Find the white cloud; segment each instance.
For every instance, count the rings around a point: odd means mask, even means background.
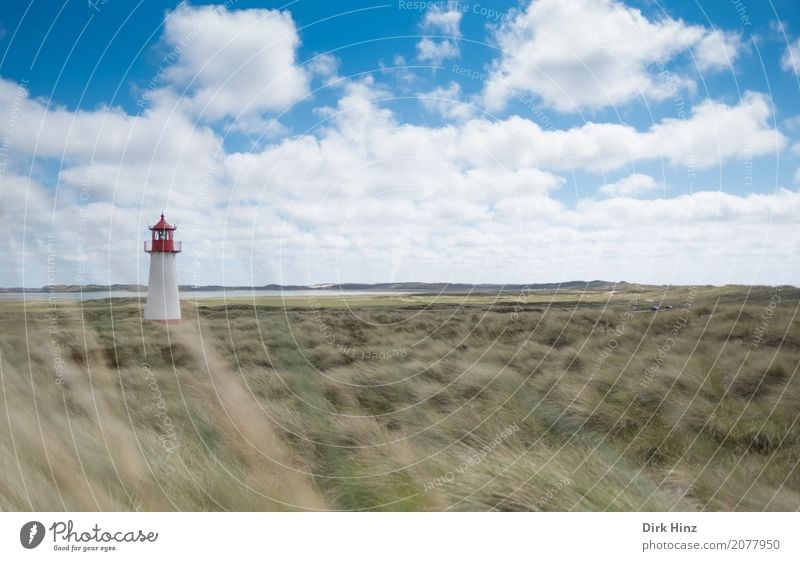
[[[639,131],[629,125],[591,122],[568,130],[545,130],[532,121],[517,117],[495,122],[476,120],[466,122],[461,131],[463,141],[487,146],[485,150],[507,165],[524,163],[550,169],[586,169],[594,171],[610,171],[641,161],[660,160],[692,170],[714,166],[734,157],[750,157],[767,154],[775,154],[783,148],[788,140],[771,125],[772,109],[767,97],[747,91],[738,105],[729,105],[716,101],[708,100],[695,107],[686,119],[665,119],[644,131]],[[480,159],[480,153],[476,153],[473,158]]]
[[[289,129],[277,120],[271,117],[252,114],[248,114],[232,122],[224,128],[225,135],[232,132],[238,132],[257,137],[260,140],[277,138],[289,133]]]
[[[115,200],[123,205],[147,200],[158,206],[166,206],[168,202],[189,201],[205,174],[220,177],[222,140],[210,129],[193,123],[179,108],[180,102],[167,96],[157,96],[152,107],[139,116],[129,115],[119,108],[102,107],[92,111],[73,112],[30,97],[14,83],[0,79],[0,113],[9,114],[13,111],[19,115],[10,147],[15,156],[11,161],[26,162],[28,157],[58,161],[60,189],[65,198],[86,190],[92,202]]]
[[[471,118],[474,114],[474,107],[469,103],[461,99],[461,90],[459,84],[455,82],[451,82],[446,88],[442,87],[438,87],[431,91],[420,95],[420,100],[424,107],[429,111],[439,114],[448,119],[459,121],[463,121]]]
[[[179,267],[180,282],[224,284],[407,280],[483,282],[530,282],[585,278],[623,279],[646,282],[772,282],[797,252],[790,242],[800,207],[800,194],[791,190],[746,197],[710,191],[646,202],[614,197],[569,204],[557,197],[565,182],[560,172],[617,170],[636,162],[663,158],[668,165],[712,166],[731,158],[773,153],[787,142],[771,125],[771,107],[766,97],[750,93],[734,106],[707,100],[683,120],[665,120],[645,130],[614,123],[592,123],[566,130],[546,129],[518,116],[499,121],[470,118],[442,127],[404,124],[382,102],[392,94],[371,79],[344,82],[337,105],[318,110],[323,122],[316,134],[279,138],[256,152],[225,153],[218,131],[196,126],[168,90],[155,96],[152,109],[137,117],[114,107],[73,113],[21,94],[12,82],[0,82],[0,114],[10,114],[16,102],[19,118],[12,141],[12,168],[34,155],[49,162],[61,162],[58,192],[11,169],[4,178],[0,210],[10,251],[0,256],[0,285],[38,285],[47,282],[47,234],[55,235],[59,281],[73,282],[81,266],[85,272],[81,282],[146,282],[147,261],[140,244],[163,206],[185,244]],[[80,200],[80,189],[89,186],[89,201]],[[728,254],[734,239],[738,254]]]
[[[746,157],[757,154],[777,153],[784,148],[787,142],[786,138],[771,125],[774,115],[770,99],[765,95],[746,91],[738,105],[730,106],[716,101],[708,100],[694,107],[690,119],[666,119],[652,127],[646,138],[649,142],[643,149],[663,156],[673,163],[687,166],[710,167],[732,157]]]
[[[18,110],[21,125],[15,128],[14,147],[39,156],[63,158],[68,162],[74,159],[89,159],[118,161],[121,157],[128,161],[146,162],[161,161],[171,162],[184,157],[197,157],[219,148],[219,140],[210,129],[199,127],[177,109],[178,100],[169,96],[157,97],[154,105],[140,116],[131,115],[116,107],[101,107],[92,111],[73,112],[43,100],[29,98],[28,91],[18,89],[17,84],[0,78],[0,111]]]
[[[320,76],[327,79],[336,78],[341,61],[334,55],[328,53],[324,53],[316,56],[307,63],[306,67],[312,74]]]
[[[623,124],[591,122],[568,130],[545,130],[526,118],[513,117],[500,121],[469,119],[457,128],[406,127],[401,130],[415,134],[423,154],[451,152],[474,166],[534,167],[558,170],[585,169],[596,171],[612,170],[640,161],[664,159],[673,164],[702,168],[719,164],[730,158],[774,153],[786,144],[786,139],[771,126],[772,110],[767,97],[748,92],[736,106],[709,100],[697,106],[686,119],[665,119],[644,132]],[[48,108],[41,102],[19,94],[15,84],[0,80],[0,111],[10,114],[16,102],[24,124],[17,125],[13,145],[15,149],[41,157],[63,158],[62,173],[64,180],[75,184],[81,177],[82,166],[93,165],[96,178],[118,176],[126,187],[115,195],[123,199],[140,200],[145,186],[171,188],[187,184],[186,190],[197,179],[198,161],[212,166],[223,156],[221,140],[211,129],[199,127],[180,112],[180,101],[158,96],[156,105],[141,116],[132,116],[112,107],[74,113],[62,108]],[[383,144],[383,129],[396,126],[392,112],[377,106],[375,102],[390,95],[371,79],[348,83],[337,107],[319,110],[340,133],[361,137],[377,132],[377,144]],[[458,87],[452,84],[440,92],[443,100],[457,99]]]
[[[582,224],[609,224],[609,220],[630,224],[652,225],[656,228],[659,223],[702,227],[708,223],[734,223],[790,224],[800,210],[800,193],[784,189],[780,189],[770,194],[752,194],[741,196],[721,191],[701,191],[672,198],[650,199],[646,200],[623,197],[599,200],[585,199],[578,203],[577,210],[583,215]]]
[[[372,76],[368,76],[358,81],[351,81],[344,84],[344,94],[339,98],[337,108],[329,107],[316,108],[315,113],[320,116],[329,117],[333,123],[341,126],[345,120],[350,131],[360,131],[377,127],[386,126],[394,123],[394,116],[390,110],[377,107],[376,102],[391,96],[391,92],[383,87],[377,84]]]
[[[457,9],[443,10],[438,7],[434,7],[425,14],[422,25],[423,29],[433,31],[438,31],[446,35],[457,38],[461,36],[460,25],[462,14],[461,10]]]
[[[782,122],[783,127],[787,130],[791,131],[795,131],[800,130],[800,115],[795,115],[795,116],[784,118]]]
[[[595,108],[624,103],[635,98],[661,100],[674,95],[677,90],[694,88],[694,81],[676,72],[661,73],[679,54],[695,49],[700,69],[719,68],[736,58],[742,42],[734,34],[712,32],[703,27],[665,17],[658,20],[649,20],[640,11],[613,0],[578,0],[571,2],[556,0],[533,0],[528,7],[502,25],[496,32],[496,40],[504,54],[494,62],[483,96],[488,109],[500,110],[516,92],[533,92],[559,111],[571,111],[582,108]]]
[[[283,110],[302,99],[308,92],[309,74],[296,63],[296,51],[300,42],[296,27],[289,12],[261,9],[235,10],[231,11],[219,6],[193,6],[182,4],[166,17],[164,39],[178,60],[167,71],[166,76],[174,89],[182,95],[193,112],[211,121],[253,112]]]
[[[586,200],[571,208],[554,197],[565,180],[543,168],[564,166],[559,144],[577,147],[590,141],[595,149],[570,162],[571,170],[580,164],[599,167],[600,155],[622,129],[594,125],[568,131],[543,131],[533,123],[517,117],[495,122],[473,119],[458,125],[435,128],[400,124],[379,105],[380,96],[369,93],[370,84],[351,84],[344,101],[330,112],[336,123],[321,136],[288,139],[257,154],[231,154],[225,161],[237,198],[251,192],[254,205],[284,218],[282,231],[262,220],[255,227],[253,238],[259,240],[256,258],[281,255],[280,269],[318,281],[459,278],[469,281],[495,279],[620,278],[656,282],[767,282],[776,265],[791,253],[776,251],[775,241],[790,234],[800,203],[800,194],[789,191],[745,197],[711,191],[647,201],[614,197],[602,201]],[[655,145],[669,155],[668,137],[681,132],[666,126],[663,133],[622,127],[630,133],[625,155],[650,158]],[[750,110],[746,102],[742,108],[717,104],[715,112]],[[729,256],[730,240],[739,243],[737,256]],[[536,260],[529,259],[531,248],[536,248]],[[731,269],[732,258],[743,260]],[[618,158],[613,146],[609,158]]]
[[[630,197],[651,191],[657,190],[660,186],[658,182],[652,177],[648,175],[639,173],[634,173],[623,178],[613,183],[606,184],[600,187],[599,191],[605,195],[613,197],[619,196],[626,197]]]
[[[460,57],[460,50],[456,41],[461,36],[460,27],[462,12],[457,9],[444,10],[435,6],[426,12],[426,14],[421,25],[422,29],[427,32],[446,36],[438,40],[431,37],[423,37],[417,45],[417,58],[421,61],[429,62],[435,66],[440,66],[444,60]]]
[[[389,66],[381,59],[378,64],[382,74],[395,78],[396,82],[396,87],[401,91],[405,93],[417,93],[410,87],[421,79],[408,65],[406,59],[401,55],[397,54],[393,57],[391,66]]]
[[[740,35],[737,33],[716,30],[707,33],[697,44],[693,52],[696,61],[700,71],[725,69],[730,68],[744,48],[744,44]]]
[[[39,286],[49,283],[81,284],[106,281],[110,279],[130,279],[122,282],[133,282],[147,276],[136,271],[140,256],[143,224],[137,221],[136,209],[126,209],[92,199],[85,201],[61,193],[57,196],[54,190],[28,178],[13,174],[4,177],[2,195],[0,199],[0,218],[5,226],[0,238],[8,251],[0,257],[2,268],[0,283],[5,286]]]
[[[781,66],[784,71],[794,73],[800,75],[800,51],[800,39],[798,39],[793,43],[788,44],[781,59]]]
[[[460,51],[457,45],[453,41],[446,39],[436,41],[425,36],[417,45],[417,58],[421,61],[429,62],[435,66],[441,66],[442,62],[447,59],[456,58],[460,55]]]

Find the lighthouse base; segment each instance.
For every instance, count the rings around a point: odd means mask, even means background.
[[[160,322],[180,322],[181,314],[176,271],[176,254],[165,252],[151,252],[147,301],[144,312],[144,319]]]

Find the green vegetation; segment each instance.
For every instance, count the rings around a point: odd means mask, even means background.
[[[503,294],[274,298],[184,301],[184,322],[170,325],[143,323],[135,298],[77,302],[0,302],[0,367],[3,414],[0,418],[0,507],[6,510],[352,510],[800,510],[800,377],[800,328],[797,321],[800,290],[792,288],[626,287],[616,291]]]

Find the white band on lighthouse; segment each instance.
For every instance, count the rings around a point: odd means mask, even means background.
[[[158,320],[165,321],[181,319],[181,315],[176,270],[176,253],[158,252],[151,252],[148,290],[144,318],[148,320]]]
[[[159,222],[150,229],[153,237],[149,246],[145,242],[145,251],[150,254],[150,267],[147,300],[144,312],[144,319],[158,321],[180,321],[181,314],[176,269],[176,256],[181,250],[180,242],[175,242],[173,238],[175,227],[166,222],[163,213]]]

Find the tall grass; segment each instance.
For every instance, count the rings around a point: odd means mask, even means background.
[[[143,324],[136,301],[110,300],[56,306],[5,304],[0,308],[3,335],[0,339],[0,508],[19,510],[800,510],[800,408],[800,329],[795,321],[800,300],[796,288],[674,288],[663,290],[533,298],[519,297],[375,298],[338,305],[296,302],[287,310],[273,302],[184,304],[184,322],[176,325]],[[650,312],[650,305],[669,302],[674,309]]]

